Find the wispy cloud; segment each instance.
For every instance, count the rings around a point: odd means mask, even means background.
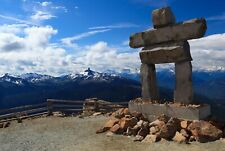
[[[212,16],[207,18],[208,21],[221,21],[225,20],[225,13],[222,14],[217,16]]]
[[[52,15],[50,12],[38,11],[36,13],[31,16],[31,18],[33,21],[37,21],[48,20],[52,18],[55,18],[57,16]]]
[[[62,39],[61,42],[67,45],[71,45],[73,41],[80,40],[81,39],[95,35],[99,33],[102,33],[110,31],[112,29],[104,29],[102,30],[95,30],[82,33],[71,37],[67,37]]]
[[[0,18],[2,18],[8,20],[15,21],[16,22],[25,24],[30,25],[38,25],[33,22],[25,20],[10,16],[2,15],[0,13]]]
[[[123,23],[119,24],[111,25],[103,26],[99,26],[91,27],[88,29],[92,30],[103,29],[107,29],[122,28],[132,28],[139,27],[139,25],[131,23]]]

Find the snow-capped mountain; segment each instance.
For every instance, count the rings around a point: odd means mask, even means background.
[[[15,77],[7,73],[1,77],[0,78],[0,82],[3,83],[3,82],[10,83],[18,85],[24,85],[25,82],[26,81],[18,77]]]
[[[81,100],[87,98],[93,97],[97,97],[101,99],[113,101],[129,100],[136,97],[140,97],[140,83],[136,81],[127,78],[106,73],[102,73],[93,71],[90,69],[88,69],[83,72],[76,74],[71,74],[63,76],[57,77],[53,77],[45,75],[41,75],[33,73],[25,74],[19,76],[7,75],[0,77],[0,108],[5,108],[12,107],[20,105],[40,103],[46,101],[47,98],[64,99]],[[21,85],[18,83],[20,80],[23,84]]]
[[[133,73],[127,70],[119,73],[113,72],[102,73],[94,71],[89,68],[83,72],[75,74],[70,74],[58,77],[55,77],[33,73],[29,73],[17,76],[13,75],[6,74],[0,77],[0,107],[10,107],[27,104],[31,104],[43,102],[48,98],[63,99],[70,99],[77,100],[84,99],[90,97],[96,97],[107,100],[114,101],[120,101],[122,100],[127,101],[132,98],[139,97],[141,92],[140,77],[139,73]],[[225,71],[194,71],[193,74],[194,91],[198,101],[217,102],[225,102]],[[175,83],[175,76],[173,71],[164,69],[166,70],[157,70],[157,78],[160,89],[161,96],[165,99],[171,100],[173,97],[173,91]]]
[[[34,82],[32,83],[37,82],[47,80],[54,78],[54,77],[47,75],[43,75],[35,73],[25,73],[27,74],[23,74],[17,77],[20,78],[24,80],[26,80],[30,82]]]

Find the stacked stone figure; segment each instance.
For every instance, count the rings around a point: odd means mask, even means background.
[[[135,48],[145,47],[140,51],[141,67],[142,95],[142,99],[159,100],[159,94],[157,84],[156,75],[155,64],[170,63],[175,63],[175,69],[176,81],[174,95],[174,101],[186,104],[193,103],[192,73],[192,63],[191,65],[192,58],[190,52],[190,48],[189,44],[187,40],[200,38],[204,36],[207,28],[206,24],[206,20],[204,18],[191,20],[179,23],[175,23],[177,22],[173,13],[169,7],[159,9],[152,11],[152,20],[154,28],[146,31],[134,34],[130,38],[130,47]]]

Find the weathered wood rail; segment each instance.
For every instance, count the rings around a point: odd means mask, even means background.
[[[95,105],[89,103],[89,105],[86,101],[80,100],[62,100],[50,99],[46,99],[48,100],[44,103],[39,104],[22,106],[13,108],[5,109],[0,110],[0,123],[9,121],[22,119],[34,117],[44,115],[52,115],[54,111],[55,112],[72,113],[80,113],[84,111],[85,109],[85,103],[87,107],[87,103],[88,105],[88,109],[90,109],[94,111],[106,112],[106,111],[123,107],[127,107],[128,106],[128,102],[112,102],[114,103],[103,101],[99,101],[101,102],[96,101],[95,100]],[[97,106],[96,103],[96,102],[97,102]]]

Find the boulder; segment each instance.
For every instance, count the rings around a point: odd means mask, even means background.
[[[168,63],[172,63],[184,61],[192,61],[192,57],[191,56],[189,43],[187,41],[184,41],[180,42],[175,42],[155,45],[151,47],[147,47],[143,48],[139,55],[142,63],[147,64],[157,64]]]
[[[187,138],[180,133],[178,132],[177,131],[174,137],[173,136],[173,141],[175,141],[181,143],[187,143]]]
[[[155,44],[163,43],[171,41],[186,41],[191,39],[195,39],[203,37],[205,33],[207,28],[206,24],[206,20],[203,18],[199,19],[195,19],[176,24],[172,26],[163,27],[163,28],[154,29],[146,30],[148,31],[138,33],[131,35],[130,40],[130,44],[129,42],[130,47],[135,48],[151,46]]]
[[[149,124],[149,127],[155,126],[159,127],[160,130],[166,123],[163,121],[161,121],[158,119],[154,121]]]
[[[126,135],[131,136],[136,136],[138,131],[140,130],[140,129],[128,127],[126,133]]]
[[[116,124],[119,123],[119,120],[115,118],[113,118],[111,119],[104,124],[103,129],[105,131],[107,131],[111,128]]]
[[[174,15],[171,9],[169,8],[171,7],[165,7],[163,8],[158,9],[154,10],[153,9],[152,16],[152,20],[154,28],[166,27],[164,26],[166,26],[175,24],[176,20]]]
[[[167,123],[166,125],[162,126],[162,128],[160,130],[159,134],[160,138],[164,138],[168,140],[171,140],[174,136],[177,130],[178,132],[180,128],[180,121],[176,118],[171,118]]]
[[[142,115],[143,114],[138,112],[134,111],[136,112],[131,112],[131,116],[136,117],[138,120]]]
[[[184,129],[185,129],[189,126],[191,122],[186,120],[184,120],[180,122],[180,127]]]
[[[129,127],[134,127],[137,123],[138,122],[137,118],[133,117],[131,118],[122,118],[119,122],[120,127],[123,131],[127,131],[125,130]]]
[[[181,128],[180,133],[187,138],[190,136],[190,135],[187,130],[183,129],[182,130]]]
[[[110,128],[110,131],[113,133],[118,134],[122,133],[122,131],[119,124],[115,124],[114,126]]]
[[[124,108],[121,108],[116,111],[112,113],[112,116],[118,118],[123,118],[125,116],[124,112]]]
[[[205,121],[196,121],[192,122],[188,127],[188,130],[191,131],[192,135],[194,136],[196,140],[203,143],[206,142],[213,141],[217,140],[223,136],[223,132],[219,129],[214,126],[210,123]]]
[[[129,109],[128,108],[124,108],[123,113],[125,115],[130,115]]]
[[[158,117],[156,118],[160,121],[164,121],[162,122],[167,123],[170,119],[170,117],[169,117],[164,114],[163,114]]]
[[[149,129],[149,122],[145,121],[144,120],[142,127],[146,129]]]
[[[194,136],[190,136],[189,141],[190,142],[196,141],[195,137]]]
[[[143,120],[139,120],[137,123],[138,126],[141,127],[143,126],[144,121]]]
[[[148,135],[144,138],[145,139],[141,141],[144,143],[153,143],[159,141],[160,139],[158,135]]]
[[[154,135],[160,131],[159,127],[157,126],[152,126],[152,128],[151,126],[149,130],[151,135],[152,133]]]
[[[137,135],[143,136],[144,137],[149,134],[149,130],[145,128],[141,128],[138,132]]]

